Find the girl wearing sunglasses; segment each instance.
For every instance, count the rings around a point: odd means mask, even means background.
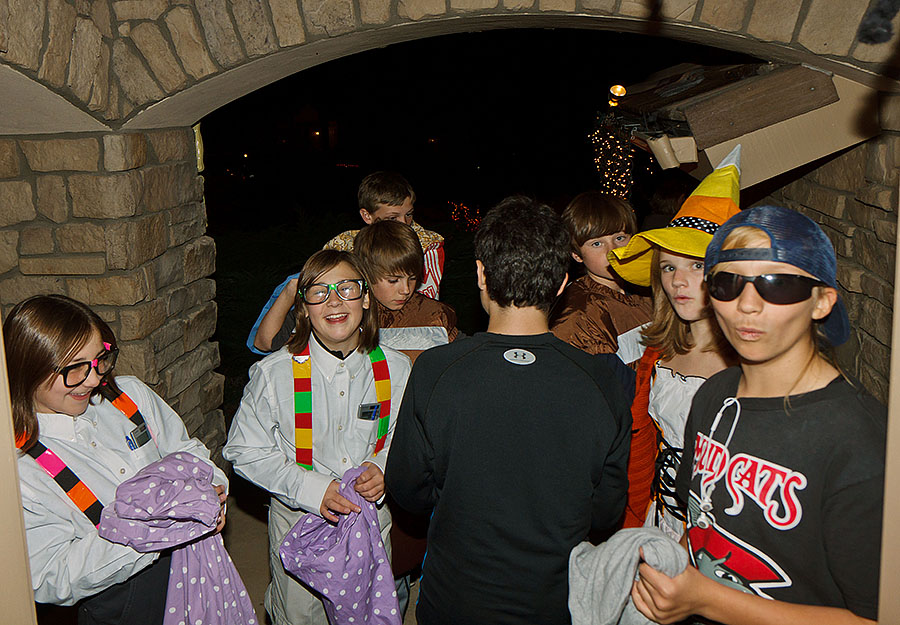
[[[706,253],[707,285],[715,313],[724,333],[740,357],[740,367],[730,368],[707,381],[695,395],[685,433],[686,449],[676,482],[678,495],[688,506],[688,529],[684,541],[694,565],[672,579],[642,563],[632,591],[633,602],[644,615],[660,623],[672,623],[694,614],[725,624],[814,623],[873,623],[877,618],[886,410],[855,381],[842,373],[822,349],[845,342],[850,333],[846,312],[837,291],[835,254],[829,239],[811,219],[788,209],[766,206],[743,211],[720,227]]]
[[[118,353],[115,336],[109,326],[86,305],[61,295],[44,295],[31,298],[13,307],[3,326],[16,444],[19,449],[18,468],[33,588],[37,602],[69,605],[79,602],[78,624],[123,623],[162,624],[169,570],[169,557],[158,552],[144,553],[100,538],[96,528],[103,505],[114,501],[116,488],[145,466],[173,452],[184,451],[207,461],[210,452],[197,440],[189,437],[179,416],[146,385],[131,376],[112,376]],[[224,503],[227,478],[212,462],[215,487]],[[225,526],[223,512],[217,529]]]
[[[325,249],[310,256],[298,276],[298,289],[293,306],[298,312],[295,331],[285,346],[252,366],[241,403],[233,420],[224,454],[237,473],[271,493],[268,522],[271,580],[265,599],[266,609],[275,625],[298,623],[328,625],[322,600],[286,572],[278,552],[285,536],[304,514],[310,512],[336,523],[341,515],[360,512],[360,507],[340,494],[340,481],[346,470],[365,465],[366,471],[355,481],[355,490],[368,502],[379,503],[384,493],[383,473],[400,403],[411,366],[408,357],[379,343],[377,317],[371,303],[364,270],[358,258],[346,252]],[[383,543],[390,554],[390,516],[386,506],[379,505],[378,514]]]
[[[639,233],[624,247],[610,253],[611,267],[625,279],[639,285],[650,285],[653,293],[653,312],[651,322],[642,329],[642,340],[646,348],[638,365],[635,398],[632,406],[633,432],[629,470],[629,494],[624,527],[655,526],[677,541],[684,532],[686,511],[675,495],[674,480],[682,457],[684,427],[692,397],[706,379],[734,362],[733,352],[718,330],[706,293],[703,256],[715,230],[738,210],[739,180],[739,152],[737,148],[690,195],[668,226]]]

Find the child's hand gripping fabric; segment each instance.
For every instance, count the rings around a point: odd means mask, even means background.
[[[322,517],[333,523],[338,523],[340,519],[338,515],[346,515],[353,512],[358,514],[361,510],[359,506],[350,501],[340,494],[340,483],[336,481],[332,481],[327,488],[320,505],[319,511]]]
[[[638,568],[638,576],[632,587],[631,597],[634,605],[640,613],[657,623],[665,624],[678,622],[700,612],[701,603],[698,589],[708,582],[715,583],[692,566],[688,566],[678,575],[671,577],[642,561]],[[645,557],[641,549],[641,559]]]
[[[377,502],[384,493],[384,478],[383,473],[377,465],[365,461],[361,466],[362,472],[355,482],[354,490],[368,502]],[[345,515],[351,512],[360,513],[360,508],[340,494],[340,484],[334,480],[327,489],[320,506],[320,513],[322,517],[334,523],[339,521],[338,514]]]
[[[361,466],[366,467],[364,472],[357,478],[353,489],[369,502],[376,502],[383,496],[385,488],[383,472],[378,466],[370,462],[363,462]]]
[[[335,526],[311,513],[303,515],[285,536],[279,549],[281,560],[286,570],[312,588],[323,599],[329,622],[335,625],[366,622],[370,625],[400,625],[401,621],[393,576],[380,529],[377,511],[374,504],[366,501],[354,489],[355,481],[373,468],[360,466],[349,470],[345,473],[340,484],[333,482],[339,491],[346,494],[346,501],[354,507],[354,512],[342,515]]]
[[[656,528],[632,528],[620,530],[606,542],[596,547],[585,541],[571,551],[569,562],[569,605],[573,625],[649,625],[645,612],[636,610],[637,602],[629,602],[629,595],[634,593],[635,573],[638,568],[649,567],[644,561],[650,561],[656,568],[653,572],[664,577],[657,569],[676,575],[689,566],[687,553],[683,547]]]

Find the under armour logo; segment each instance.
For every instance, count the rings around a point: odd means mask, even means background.
[[[522,349],[510,349],[503,353],[504,359],[513,364],[522,365],[529,365],[535,362],[536,358],[532,352]]]

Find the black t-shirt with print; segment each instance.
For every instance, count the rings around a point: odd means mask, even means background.
[[[694,563],[705,575],[743,591],[793,603],[845,608],[862,617],[875,619],[877,613],[885,452],[886,409],[857,383],[838,377],[823,389],[787,398],[741,398],[733,403],[742,371],[736,366],[713,376],[696,392],[686,426],[684,455],[677,478],[677,493],[688,505],[691,526],[689,536]],[[711,496],[712,510],[706,515],[714,521],[705,529],[699,527],[704,494]],[[713,426],[721,410],[719,424]]]

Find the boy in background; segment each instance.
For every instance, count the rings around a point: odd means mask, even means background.
[[[423,296],[416,288],[422,279],[424,268],[423,253],[417,236],[411,227],[397,221],[379,221],[360,230],[355,240],[353,253],[361,260],[372,282],[369,286],[378,320],[381,343],[402,351],[413,360],[423,350],[450,342],[457,337],[456,313],[449,305]],[[288,295],[296,291],[296,278],[292,278],[260,322],[256,335],[257,348],[267,341],[266,351],[275,351],[287,343],[295,326],[296,316]],[[281,326],[274,326],[281,319]]]
[[[616,525],[624,508],[627,486],[626,469],[631,423],[628,405],[611,369],[600,360],[557,339],[548,330],[548,311],[567,283],[568,235],[559,217],[550,208],[526,198],[512,196],[486,214],[475,238],[476,275],[482,304],[489,316],[488,332],[422,353],[416,362],[400,410],[385,478],[389,492],[400,505],[417,514],[432,515],[416,617],[420,625],[509,623],[557,625],[569,624],[567,567],[568,553],[594,529],[600,531]]]
[[[643,350],[640,341],[640,328],[649,321],[652,313],[652,302],[649,296],[635,291],[611,271],[607,256],[610,251],[627,244],[637,229],[634,213],[630,205],[624,200],[612,195],[592,191],[579,194],[569,203],[562,216],[569,233],[572,259],[584,266],[586,274],[568,285],[552,314],[551,331],[560,339],[591,354],[616,353],[625,364],[632,364],[641,357]]]
[[[413,221],[415,193],[408,181],[398,174],[390,172],[375,172],[365,177],[360,184],[358,196],[360,214],[366,225],[382,221],[398,221],[410,226],[418,238],[424,256],[424,270],[419,277],[417,290],[425,296],[437,300],[439,293],[439,286],[442,275],[444,259],[443,237],[437,233],[426,230]],[[264,355],[280,348],[287,340],[294,321],[292,305],[297,286],[297,274],[290,276],[276,288],[261,312],[249,335],[247,343],[248,348],[255,353]],[[354,239],[360,230],[348,230],[330,240],[323,248],[352,252],[354,248]],[[281,328],[288,328],[288,335],[282,335]]]
[[[414,361],[423,350],[453,341],[458,335],[455,311],[446,303],[427,298],[415,289],[422,279],[424,264],[422,248],[414,230],[400,221],[383,220],[373,223],[360,230],[354,241],[354,253],[362,262],[372,282],[370,289],[380,328],[380,342],[403,352]],[[405,614],[411,584],[424,557],[426,548],[427,518],[413,515],[399,507],[388,497],[392,518],[391,539],[393,550],[391,559],[392,569],[398,580],[398,596],[401,612]]]
[[[414,206],[416,198],[415,192],[407,180],[397,173],[380,171],[370,174],[363,179],[358,190],[358,200],[361,218],[368,225],[384,220],[401,222],[411,227],[418,237],[425,256],[425,270],[418,287],[419,292],[432,299],[438,299],[444,261],[443,237],[437,233],[423,228],[413,220]],[[334,249],[353,252],[354,248],[354,241],[360,230],[349,230],[335,237],[325,245],[325,249]]]
[[[456,313],[449,305],[424,296],[418,288],[424,277],[425,260],[419,238],[411,227],[397,221],[378,221],[360,230],[354,241],[354,254],[358,256],[367,270],[372,281],[371,288],[381,330],[381,342],[403,351],[414,361],[422,350],[453,341],[457,336]]]

